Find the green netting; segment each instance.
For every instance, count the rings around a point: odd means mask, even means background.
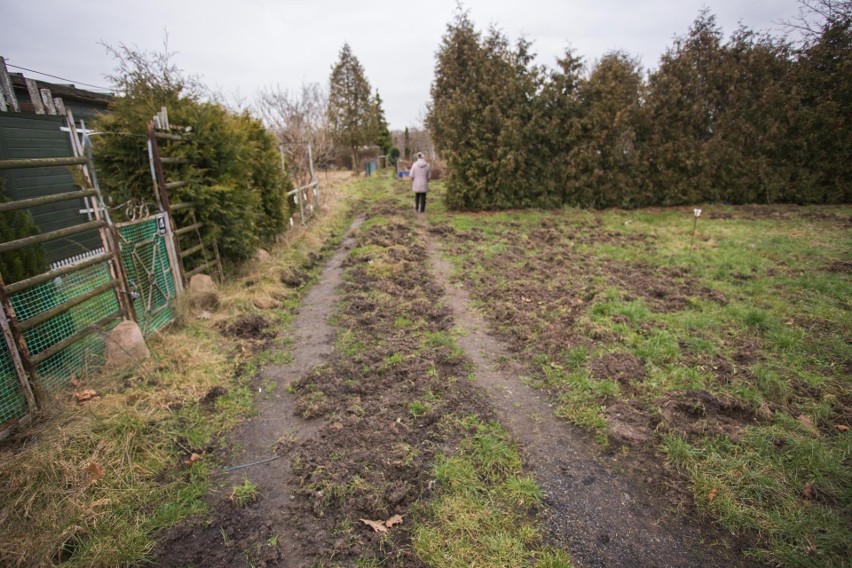
[[[165,239],[158,231],[158,220],[163,218],[159,216],[147,219],[119,228],[121,255],[130,287],[138,296],[134,301],[134,308],[139,325],[146,336],[161,329],[174,319],[173,300],[176,294],[173,280],[168,260]]]
[[[9,350],[8,346],[0,335],[0,426],[10,420],[19,419],[27,415],[28,407],[21,389],[20,383],[17,377]]]
[[[98,264],[75,272],[12,295],[11,301],[19,321],[22,323],[72,299],[81,296],[110,281],[110,275],[106,264]],[[114,290],[110,288],[63,313],[50,318],[24,333],[24,337],[30,354],[34,356],[64,340],[81,330],[118,311],[118,304]],[[40,386],[51,389],[64,384],[72,377],[81,375],[90,369],[95,361],[101,361],[104,344],[104,333],[118,323],[113,320],[104,328],[72,344],[39,364],[36,369]]]
[[[157,217],[120,228],[122,261],[132,290],[138,294],[134,306],[140,326],[147,336],[174,320],[173,302],[175,288],[168,262],[164,238],[158,234]],[[107,264],[103,263],[77,271],[12,295],[10,299],[19,322],[25,322],[109,282],[111,278]],[[114,289],[110,288],[58,315],[54,316],[23,333],[30,355],[35,356],[84,329],[117,312],[119,308]],[[40,387],[51,390],[65,384],[72,378],[97,370],[102,365],[106,333],[119,322],[115,319],[100,329],[83,337],[38,364],[36,370]],[[0,423],[25,416],[29,411],[6,342],[0,340]]]

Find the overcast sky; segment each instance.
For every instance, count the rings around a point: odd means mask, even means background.
[[[85,88],[82,83],[109,87],[104,75],[113,70],[114,62],[99,42],[162,51],[163,31],[168,30],[170,50],[176,52],[174,62],[188,74],[198,74],[206,85],[233,99],[237,95],[250,102],[259,88],[272,85],[296,91],[303,82],[318,82],[325,85],[343,42],[348,42],[364,67],[372,87],[379,90],[391,129],[418,126],[426,110],[437,48],[456,7],[456,0],[434,0],[430,2],[383,2],[330,0],[146,0],[138,3],[119,0],[0,0],[2,23],[0,53],[10,65],[10,71],[20,71],[15,65],[66,78]],[[779,22],[797,16],[797,0],[466,0],[463,4],[480,30],[494,23],[513,40],[522,35],[533,42],[539,62],[549,66],[570,46],[590,64],[609,50],[620,49],[640,58],[644,68],[654,68],[675,35],[684,35],[703,6],[712,10],[727,37],[740,22],[753,29],[780,32]],[[24,71],[27,76],[58,82],[53,79]]]

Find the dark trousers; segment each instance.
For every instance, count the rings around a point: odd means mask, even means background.
[[[415,210],[419,212],[425,212],[426,200],[426,192],[420,193],[415,193]]]

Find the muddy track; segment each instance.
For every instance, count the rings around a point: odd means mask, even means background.
[[[754,565],[742,558],[736,544],[728,542],[728,536],[710,523],[699,518],[689,503],[681,503],[679,495],[670,500],[658,485],[649,485],[640,471],[624,470],[613,460],[604,455],[585,434],[553,415],[552,406],[543,394],[520,381],[527,372],[520,363],[511,361],[507,347],[488,333],[484,318],[469,305],[469,292],[450,282],[451,265],[439,253],[438,246],[426,229],[425,219],[420,218],[420,232],[428,250],[435,280],[446,289],[445,301],[452,310],[457,326],[464,330],[457,342],[476,365],[477,382],[487,392],[500,420],[516,437],[536,478],[545,492],[550,510],[549,535],[568,551],[577,566],[693,567]]]
[[[342,282],[343,262],[356,240],[350,236],[364,221],[360,216],[349,227],[340,246],[324,267],[315,286],[306,294],[301,307],[286,334],[292,338],[291,362],[285,365],[268,365],[262,371],[260,384],[269,386],[271,380],[276,386],[258,400],[256,416],[235,428],[228,437],[228,443],[233,449],[224,473],[216,482],[222,492],[248,478],[257,485],[261,499],[251,508],[235,507],[220,495],[210,495],[213,522],[183,523],[166,532],[159,540],[154,556],[154,564],[166,566],[202,565],[211,566],[236,566],[246,564],[246,545],[252,548],[252,560],[259,564],[291,568],[310,565],[310,555],[301,550],[302,541],[290,520],[291,514],[286,505],[296,497],[289,489],[293,481],[289,452],[282,449],[305,441],[316,435],[325,424],[322,420],[303,420],[295,410],[295,398],[286,388],[324,361],[333,350],[335,330],[327,321],[333,309],[335,294]]]
[[[547,541],[568,551],[577,566],[740,566],[747,565],[719,531],[698,519],[680,492],[661,492],[659,485],[645,483],[641,472],[603,454],[586,434],[555,418],[545,395],[521,383],[524,368],[510,358],[505,345],[489,334],[481,316],[469,307],[468,292],[449,283],[450,265],[442,259],[422,217],[414,223],[410,211],[406,220],[358,231],[360,218],[353,225],[311,289],[288,332],[293,341],[290,364],[266,366],[255,384],[270,391],[259,394],[256,416],[233,430],[228,439],[233,451],[226,457],[228,468],[209,497],[210,511],[202,518],[184,522],[163,534],[150,560],[161,566],[278,566],[293,568],[334,562],[345,566],[372,559],[388,566],[421,566],[412,548],[409,522],[396,528],[391,548],[355,519],[385,519],[396,513],[408,517],[410,507],[432,495],[432,466],[437,453],[454,450],[462,434],[442,427],[448,417],[474,415],[488,421],[496,417],[514,434],[547,498]],[[457,356],[444,344],[425,348],[415,334],[395,326],[401,317],[417,323],[422,331],[447,333],[454,326],[466,331],[456,340],[466,355]],[[260,499],[249,507],[238,507],[227,499],[227,492],[247,478],[258,486]],[[356,354],[337,353],[332,344],[339,330],[327,323],[333,313],[344,331],[364,345]],[[428,414],[413,416],[408,404],[428,398],[437,402]],[[356,244],[354,233],[366,252],[353,259],[348,253]],[[476,383],[465,380],[471,361],[476,367]],[[343,309],[335,309],[337,298],[345,299]]]

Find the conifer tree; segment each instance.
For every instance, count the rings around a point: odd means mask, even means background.
[[[354,170],[358,170],[358,148],[374,141],[376,126],[376,102],[371,95],[371,88],[361,64],[352,52],[349,44],[345,43],[341,49],[338,61],[331,70],[328,107],[329,124],[338,143],[346,146],[351,152],[352,166]]]
[[[393,138],[389,130],[388,124],[386,120],[384,110],[382,106],[382,99],[377,89],[374,99],[374,109],[373,113],[374,127],[374,143],[380,148],[382,155],[388,156],[393,146]]]
[[[656,189],[655,202],[663,205],[698,202],[704,199],[718,200],[719,196],[711,185],[708,159],[705,153],[707,144],[717,130],[720,116],[723,110],[722,99],[724,92],[719,80],[722,57],[721,41],[722,33],[716,22],[715,16],[705,9],[693,23],[686,37],[676,39],[674,45],[663,56],[658,70],[650,76],[649,93],[646,107],[652,128],[650,135],[648,156],[652,177],[650,181]]]
[[[574,169],[572,182],[575,187],[574,198],[577,202],[591,207],[635,206],[639,200],[640,163],[637,141],[642,83],[641,71],[637,60],[622,52],[610,52],[597,62],[590,75],[580,86],[581,114],[577,144],[570,153]]]
[[[796,184],[801,187],[800,202],[836,203],[852,201],[852,164],[848,158],[852,144],[852,2],[845,0],[837,1],[823,0],[812,4],[803,3],[814,11],[818,19],[799,51],[794,73],[794,80],[798,104],[795,123],[795,138],[788,156],[796,166]]]

